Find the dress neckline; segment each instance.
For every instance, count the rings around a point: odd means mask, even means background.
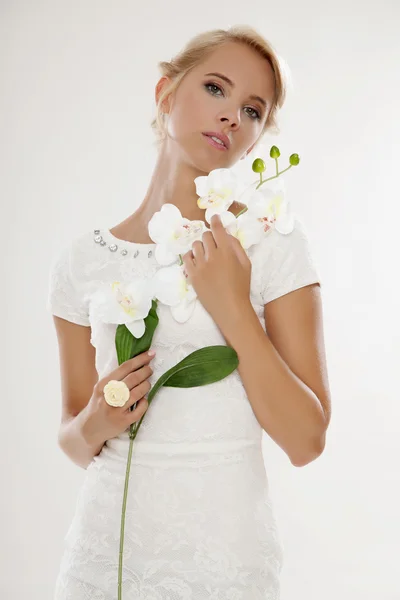
[[[102,230],[103,237],[108,237],[112,239],[115,244],[123,245],[128,247],[141,249],[140,248],[147,249],[145,248],[151,249],[155,247],[157,243],[151,242],[153,243],[148,243],[134,242],[122,239],[117,237],[112,233],[110,229],[106,228]]]

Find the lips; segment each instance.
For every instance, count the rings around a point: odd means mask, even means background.
[[[207,131],[208,132],[203,132],[203,135],[210,137],[215,137],[221,141],[225,146],[228,150],[231,144],[229,138],[225,134],[217,132]]]

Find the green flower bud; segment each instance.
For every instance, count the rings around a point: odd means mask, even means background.
[[[270,157],[275,159],[280,157],[280,151],[278,147],[276,146],[272,146],[270,150]]]
[[[256,158],[253,162],[252,167],[253,172],[258,173],[262,173],[266,170],[266,166],[264,161],[260,158]]]
[[[300,160],[299,155],[297,154],[292,154],[289,159],[289,161],[292,166],[296,166],[299,164]]]

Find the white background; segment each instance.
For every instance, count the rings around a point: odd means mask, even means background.
[[[293,82],[280,119],[281,135],[267,137],[267,144],[280,146],[284,162],[291,152],[299,153],[302,163],[287,174],[286,185],[292,203],[305,220],[323,279],[325,330],[333,409],[325,453],[305,468],[294,468],[282,450],[266,436],[265,459],[286,554],[282,580],[282,600],[394,600],[400,598],[399,569],[399,403],[398,380],[400,354],[398,309],[399,207],[400,6],[397,0],[329,2],[288,0],[284,2],[204,0],[196,5],[186,1],[17,1],[1,1],[1,179],[2,318],[3,350],[1,437],[2,482],[0,593],[6,599],[51,600],[65,535],[74,510],[75,498],[86,471],[74,465],[56,445],[61,405],[57,345],[51,317],[45,310],[48,270],[54,253],[77,234],[106,225],[110,228],[132,213],[145,195],[156,157],[150,123],[154,110],[154,88],[159,76],[157,61],[168,60],[199,31],[243,23],[253,25],[270,40],[289,65]]]

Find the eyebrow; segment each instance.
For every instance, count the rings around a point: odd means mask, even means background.
[[[220,73],[208,73],[204,75],[207,76],[214,76],[218,77],[223,80],[233,88],[235,87],[235,84],[226,76]],[[267,104],[265,100],[259,96],[257,95],[251,95],[250,98],[259,101],[263,106],[265,110],[267,108]]]

